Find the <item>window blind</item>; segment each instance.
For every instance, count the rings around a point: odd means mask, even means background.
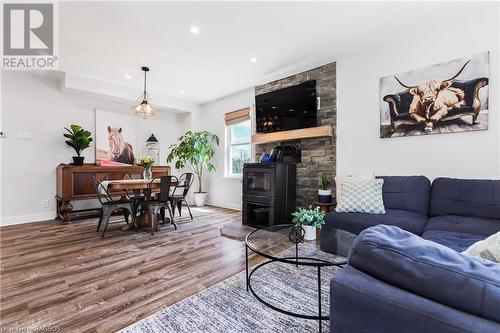
[[[226,126],[245,121],[250,119],[250,113],[251,109],[249,107],[245,108],[226,113],[224,117],[224,119]]]

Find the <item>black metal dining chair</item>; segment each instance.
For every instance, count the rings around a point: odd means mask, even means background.
[[[174,226],[174,230],[178,230],[174,220],[173,211],[171,204],[171,198],[173,193],[175,193],[178,181],[178,177],[170,175],[168,176],[162,176],[160,179],[160,191],[158,196],[156,200],[143,201],[141,205],[146,205],[148,209],[151,216],[151,236],[154,232],[155,224],[156,220],[160,220],[156,217],[161,214],[161,219],[164,225],[165,223],[165,215],[164,211],[168,210],[170,217],[171,224]],[[153,179],[150,184],[151,184],[157,180]]]
[[[102,233],[102,237],[104,237],[111,216],[114,211],[118,209],[123,209],[125,219],[128,225],[128,220],[127,216],[129,213],[132,217],[132,221],[135,226],[135,216],[133,213],[131,202],[127,200],[115,200],[105,186],[94,176],[92,176],[92,181],[95,188],[97,198],[101,205],[100,212],[99,220],[96,232],[99,232],[102,224],[104,223]]]
[[[172,195],[171,202],[174,212],[174,216],[176,206],[179,212],[179,216],[182,216],[182,206],[184,202],[187,207],[191,220],[193,220],[193,216],[191,211],[190,206],[186,198],[193,183],[194,179],[194,173],[183,173],[178,179],[178,184],[175,191]]]
[[[137,215],[138,209],[140,205],[144,200],[144,195],[141,194],[140,190],[134,190],[132,194],[127,191],[125,191],[127,198],[130,200],[132,208],[132,214],[135,218]],[[123,179],[126,180],[131,179],[129,180],[141,179],[143,178],[141,174],[126,174]],[[126,214],[125,218],[128,224],[128,214]]]

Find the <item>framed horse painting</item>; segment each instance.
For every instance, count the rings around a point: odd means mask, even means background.
[[[135,165],[135,152],[134,148],[135,140],[135,132],[134,119],[131,115],[100,110],[96,110],[96,163],[103,166]]]

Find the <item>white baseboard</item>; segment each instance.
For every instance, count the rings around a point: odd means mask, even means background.
[[[52,211],[50,212],[38,213],[34,214],[20,215],[15,216],[1,217],[0,220],[0,226],[3,226],[19,224],[34,222],[44,221],[49,220],[53,220],[56,215],[56,211]]]
[[[56,215],[55,210],[50,212],[39,213],[33,214],[22,215],[3,217],[0,218],[0,226],[3,226],[20,224],[50,220],[54,219]],[[221,203],[217,202],[207,201],[207,204],[210,205],[219,207],[224,208],[237,210],[241,211],[242,209],[241,204],[231,203]],[[190,202],[191,207],[196,207],[195,204]]]
[[[241,211],[242,209],[241,203],[237,204],[233,203],[222,203],[211,201],[207,201],[207,205],[216,206],[218,207],[230,209],[237,210]],[[195,207],[194,205],[193,207]]]

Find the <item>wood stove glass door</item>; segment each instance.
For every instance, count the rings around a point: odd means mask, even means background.
[[[246,170],[244,176],[244,193],[248,194],[252,194],[262,196],[272,196],[273,192],[273,172],[269,170]]]

